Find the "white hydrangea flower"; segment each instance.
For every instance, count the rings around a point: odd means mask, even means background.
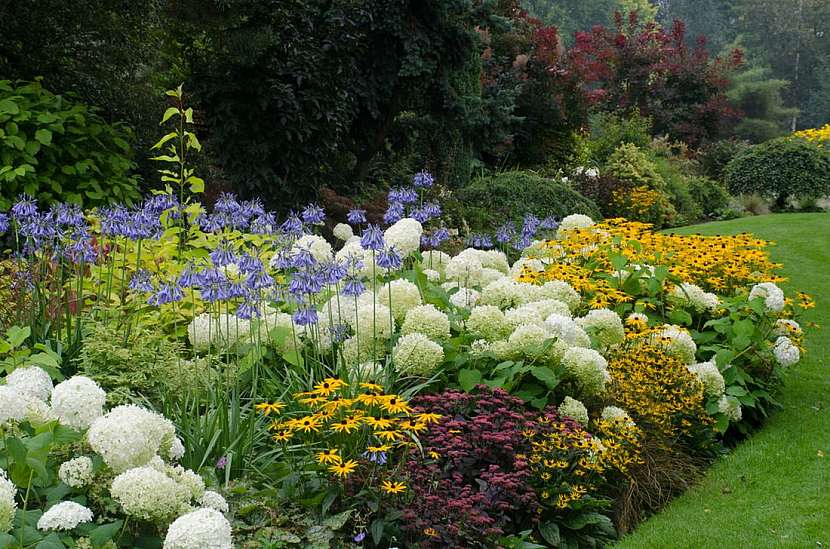
[[[343,223],[339,223],[335,225],[333,230],[333,234],[337,239],[345,242],[352,238],[354,235],[352,227],[350,225]]]
[[[362,267],[357,274],[367,278],[374,277],[373,268],[373,255],[371,250],[364,250],[361,246],[359,237],[347,242],[335,255],[336,260],[340,262],[349,262],[353,260],[358,260]],[[376,268],[377,272],[381,273],[383,269]]]
[[[695,363],[695,356],[697,351],[697,347],[688,331],[675,325],[666,325],[663,329],[656,334],[656,342],[669,355],[680,360],[686,365]]]
[[[477,255],[478,254],[467,254],[461,253],[451,259],[445,267],[444,273],[447,280],[454,281],[464,286],[474,286],[479,284],[483,267]]]
[[[392,358],[395,368],[399,373],[424,377],[431,375],[444,359],[443,348],[423,334],[416,332],[405,335],[400,338],[393,349]]]
[[[466,327],[469,331],[482,337],[490,341],[495,341],[505,338],[510,332],[510,327],[507,323],[504,313],[497,307],[493,305],[480,305],[473,308],[466,322]]]
[[[441,274],[439,271],[432,269],[424,269],[423,272],[427,280],[431,282],[437,282],[441,279]]]
[[[621,408],[614,406],[608,406],[602,409],[601,418],[605,420],[611,421],[616,420],[622,420],[626,422],[630,427],[636,425],[627,412]]]
[[[356,369],[366,361],[372,359],[374,352],[379,355],[383,353],[383,349],[379,349],[375,340],[370,337],[350,337],[343,342],[340,347],[343,365],[351,369]]]
[[[775,323],[773,334],[777,336],[786,336],[795,335],[797,336],[802,334],[802,329],[797,321],[790,319],[778,319]]]
[[[413,252],[419,250],[423,228],[420,222],[411,218],[403,218],[388,228],[384,232],[384,238],[387,246],[394,246],[402,256],[406,256]]]
[[[6,385],[15,389],[19,392],[45,402],[48,401],[53,389],[53,384],[50,375],[42,369],[36,366],[30,366],[16,369],[6,377]]]
[[[5,471],[0,468],[0,534],[8,533],[11,530],[17,507],[16,499],[15,498],[17,490],[14,484],[9,480]]]
[[[560,301],[567,305],[571,313],[579,307],[581,300],[579,293],[568,283],[560,280],[553,280],[544,283],[540,288],[539,292],[542,299],[552,299]]]
[[[773,347],[773,353],[778,364],[783,367],[788,367],[797,364],[800,360],[800,350],[787,336],[781,336],[777,338]]]
[[[55,530],[72,530],[82,523],[87,523],[93,521],[93,514],[91,510],[84,506],[72,501],[63,501],[49,508],[40,518],[37,523],[37,528],[42,531]]]
[[[195,316],[187,328],[188,338],[193,348],[198,352],[206,352],[213,346],[232,346],[242,338],[249,337],[251,330],[251,321],[247,319],[241,319],[234,314],[222,313],[215,315],[205,312]]]
[[[496,281],[501,279],[505,277],[503,273],[495,269],[489,268],[482,268],[479,278],[478,285],[483,288]]]
[[[778,312],[782,311],[785,305],[785,298],[784,293],[776,284],[769,282],[755,284],[751,290],[749,295],[749,299],[761,298],[764,299],[766,310],[773,312]]]
[[[565,417],[568,417],[583,425],[587,425],[589,421],[589,417],[587,409],[582,402],[567,395],[558,408],[559,414]]]
[[[561,314],[551,314],[545,320],[545,324],[551,333],[551,335],[569,346],[589,348],[591,343],[588,335],[583,328],[576,323],[573,319]]]
[[[62,424],[78,429],[86,429],[97,419],[103,415],[103,409],[106,399],[106,393],[96,382],[84,376],[75,376],[55,386],[51,396],[52,412]]]
[[[0,386],[0,428],[11,422],[20,422],[25,420],[28,414],[30,402],[30,398],[11,387],[5,386]]]
[[[490,346],[490,351],[497,359],[504,360],[509,358],[513,355],[514,347],[506,340],[499,340],[491,343]]]
[[[543,321],[551,315],[554,314],[565,316],[570,316],[570,310],[567,304],[556,299],[542,299],[542,300],[530,302],[522,307],[530,307],[536,310]]]
[[[205,494],[205,485],[203,479],[196,473],[179,465],[173,466],[165,466],[165,471],[169,477],[185,488],[186,488],[192,499],[198,500]]]
[[[621,343],[625,341],[625,333],[622,321],[618,314],[608,309],[592,309],[588,314],[576,320],[579,325],[589,333],[593,332],[598,342],[604,349]]]
[[[482,267],[486,269],[492,269],[500,272],[505,275],[509,272],[510,268],[507,256],[504,252],[497,250],[478,250],[479,259],[482,263]]]
[[[27,410],[25,420],[34,425],[41,425],[57,419],[49,405],[45,402],[37,398],[26,396],[27,400]]]
[[[163,549],[233,549],[231,525],[222,513],[214,509],[202,508],[180,516],[170,525],[164,540]]]
[[[500,279],[492,282],[483,288],[480,303],[484,305],[494,305],[500,308],[504,309],[523,304],[529,301],[527,289],[522,284],[508,277],[503,277]]]
[[[697,285],[684,282],[672,290],[672,296],[679,302],[691,306],[697,313],[710,312],[716,310],[719,304],[719,298],[714,293],[706,292]]]
[[[505,320],[510,328],[514,329],[520,326],[529,324],[538,325],[543,325],[544,319],[537,309],[528,304],[512,309],[507,310],[504,314]]]
[[[468,288],[459,288],[456,292],[451,295],[449,299],[452,304],[457,307],[470,309],[475,306],[479,299],[481,294],[476,290]]]
[[[351,311],[347,323],[354,333],[364,340],[370,341],[374,338],[381,340],[386,340],[390,338],[397,324],[391,310],[379,300],[373,304],[371,300],[367,301],[360,299],[355,309]],[[396,304],[403,309],[403,297]],[[393,307],[396,302],[395,292],[393,288]]]
[[[120,504],[127,515],[147,521],[158,521],[167,520],[188,509],[191,494],[187,487],[175,481],[164,473],[149,465],[129,469],[114,478],[111,485],[111,496]]]
[[[318,235],[308,234],[297,239],[292,246],[291,253],[292,255],[301,250],[308,250],[317,262],[323,263],[331,260],[333,256],[331,244],[322,237]],[[275,260],[272,257],[272,268]]]
[[[395,318],[398,322],[402,322],[409,310],[422,304],[422,299],[418,286],[406,279],[400,278],[392,281],[378,288],[377,293],[377,302],[388,307],[390,304],[390,293],[391,295],[391,309]]]
[[[485,354],[491,352],[491,343],[484,339],[477,339],[471,343],[469,352],[471,356],[476,357],[480,357]]]
[[[536,354],[541,351],[538,349],[550,335],[545,328],[538,324],[522,324],[515,329],[508,339],[508,343],[512,348],[512,354],[526,354],[531,353]]]
[[[730,396],[722,395],[718,402],[718,408],[721,413],[728,417],[730,421],[740,421],[742,417],[742,410],[741,405],[737,398]]]
[[[573,347],[566,350],[562,358],[562,364],[567,372],[579,383],[586,395],[596,395],[602,392],[608,379],[607,360],[599,353],[592,349]]]
[[[128,469],[145,465],[163,449],[169,454],[169,450],[175,439],[175,427],[170,421],[159,414],[135,405],[123,405],[115,408],[94,422],[87,433],[87,439],[92,449],[101,456],[106,464],[117,473]]]
[[[725,390],[725,382],[723,377],[714,360],[688,365],[687,369],[697,377],[699,381],[703,384],[705,392],[707,396],[719,396],[723,394]]]
[[[444,273],[446,265],[448,264],[451,259],[451,255],[439,250],[431,250],[423,253],[423,265],[427,268],[435,270],[442,274]]]
[[[179,437],[174,437],[166,456],[170,459],[176,461],[180,460],[185,454],[185,448],[182,441]]]
[[[567,216],[560,222],[557,233],[557,239],[564,239],[567,235],[567,231],[578,229],[584,229],[593,226],[595,223],[589,216],[581,214],[574,214]]]
[[[401,334],[405,335],[410,333],[419,332],[436,341],[448,340],[450,336],[450,322],[448,316],[431,304],[425,305],[420,305],[409,310],[401,327]]]
[[[62,463],[59,468],[58,475],[61,481],[73,488],[82,488],[92,483],[94,477],[93,462],[89,457],[81,456]]]
[[[224,514],[229,512],[229,505],[223,496],[215,491],[206,490],[199,500],[200,506],[216,510]]]

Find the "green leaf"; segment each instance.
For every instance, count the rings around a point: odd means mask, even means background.
[[[204,192],[205,184],[204,180],[196,176],[192,176],[186,180],[190,185],[190,191],[195,194]]]
[[[32,329],[28,326],[23,327],[17,326],[13,326],[7,330],[6,337],[12,348],[16,348],[23,344],[30,335]]]
[[[58,535],[54,533],[52,533],[38,543],[35,547],[35,549],[65,549],[66,546],[62,543]]]
[[[5,113],[14,115],[19,113],[20,111],[19,107],[15,101],[14,102],[11,98],[7,98],[0,101],[0,113]]]
[[[375,519],[372,523],[370,528],[373,541],[375,545],[379,545],[382,540],[385,523],[380,519]]]
[[[17,543],[17,538],[9,534],[5,533],[0,533],[0,549],[4,549],[12,547]]]
[[[161,126],[163,124],[175,115],[179,115],[180,113],[178,108],[176,107],[169,107],[165,112],[160,123]]]
[[[123,522],[122,520],[118,520],[111,523],[100,525],[90,532],[89,536],[90,540],[96,548],[101,546],[116,536],[122,527]]]
[[[671,322],[675,324],[689,326],[687,325],[691,325],[693,320],[690,314],[686,311],[682,309],[674,309],[669,313],[668,317]]]
[[[726,389],[726,394],[738,397],[747,395],[747,391],[741,386],[733,385]]]
[[[481,372],[475,369],[461,369],[458,374],[459,384],[465,392],[470,392],[475,386],[481,382],[482,377]]]
[[[162,147],[165,143],[174,138],[178,136],[176,132],[170,132],[164,136],[157,142],[151,147],[151,150],[158,149]]]
[[[47,129],[40,128],[35,133],[35,139],[43,145],[50,145],[52,141],[52,132]]]
[[[539,527],[539,532],[543,539],[549,544],[554,547],[558,547],[561,542],[560,532],[557,524],[549,521]]]
[[[287,362],[295,366],[299,367],[303,367],[304,363],[304,360],[301,354],[296,350],[292,350],[286,352],[282,354],[282,358]]]
[[[560,381],[554,372],[549,368],[541,366],[539,367],[535,367],[531,370],[531,374],[537,379],[543,382],[551,390],[555,389],[558,385]]]

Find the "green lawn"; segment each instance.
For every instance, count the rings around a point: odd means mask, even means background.
[[[685,228],[676,232],[710,234],[730,234],[748,232],[777,243],[771,250],[772,258],[785,264],[784,273],[788,278],[787,290],[804,290],[816,299],[817,307],[808,311],[804,318],[820,324],[822,328],[808,333],[807,342],[808,353],[803,361],[790,372],[779,397],[785,408],[771,417],[764,429],[739,445],[734,452],[715,463],[698,485],[672,503],[666,510],[642,524],[639,529],[622,540],[614,549],[656,548],[679,549],[795,547],[803,548],[830,547],[830,370],[830,214],[779,214],[739,219]]]

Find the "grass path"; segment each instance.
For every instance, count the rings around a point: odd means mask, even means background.
[[[783,273],[790,279],[785,285],[788,291],[803,290],[815,297],[817,307],[808,311],[803,319],[818,323],[822,328],[808,333],[806,357],[788,376],[779,396],[784,408],[772,416],[762,430],[739,445],[734,452],[715,463],[698,485],[676,500],[663,512],[647,521],[616,545],[614,549],[730,549],[780,547],[805,548],[830,547],[830,214],[781,214],[738,219],[685,228],[677,232],[708,234],[733,234],[745,231],[778,243],[770,249],[773,260],[786,264]]]

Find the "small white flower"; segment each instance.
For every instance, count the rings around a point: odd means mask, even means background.
[[[227,519],[218,510],[207,508],[202,508],[180,516],[170,525],[164,540],[163,549],[231,549],[233,545],[231,527]]]
[[[765,306],[768,311],[774,312],[778,312],[782,311],[785,305],[785,297],[783,292],[776,284],[769,282],[755,284],[751,290],[749,295],[749,299],[761,298],[764,299]]]
[[[800,350],[787,336],[781,336],[777,338],[773,348],[773,353],[778,364],[783,367],[788,367],[797,364],[800,360]]]
[[[15,389],[19,392],[45,402],[48,401],[53,389],[53,384],[50,375],[42,369],[36,366],[30,366],[28,367],[18,368],[6,377],[6,385]]]
[[[5,471],[0,468],[0,534],[5,534],[11,530],[14,518],[16,513],[17,505],[15,497],[17,492],[15,485],[8,479]]]
[[[345,242],[354,236],[354,234],[351,226],[343,223],[339,223],[334,227],[333,232],[334,236],[338,239]]]
[[[58,475],[62,482],[73,488],[81,488],[88,485],[92,482],[94,476],[92,460],[89,457],[83,456],[62,463],[59,469]]]
[[[37,528],[42,531],[53,530],[71,530],[75,528],[80,524],[93,521],[93,514],[91,510],[84,506],[72,501],[64,501],[53,506],[44,513],[37,522]]]
[[[224,514],[230,510],[227,502],[223,496],[215,491],[208,490],[207,489],[199,500],[200,505],[204,507],[214,509]]]
[[[387,246],[394,246],[401,256],[406,256],[413,252],[419,250],[423,228],[420,222],[411,218],[403,218],[388,228],[384,232],[384,238]]]
[[[558,409],[560,415],[571,418],[583,425],[588,425],[589,417],[587,409],[581,401],[574,399],[570,396],[566,396],[563,402]]]
[[[78,429],[86,429],[98,418],[103,415],[103,409],[106,399],[106,393],[95,381],[83,376],[75,376],[55,386],[51,396],[52,411],[61,424]]]

